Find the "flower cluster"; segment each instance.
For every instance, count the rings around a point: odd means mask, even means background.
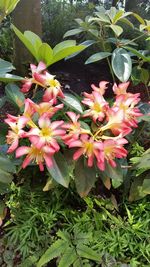
[[[31,64],[32,78],[25,78],[21,91],[27,94],[33,85],[43,87],[44,91],[42,102],[34,103],[29,97],[25,101],[23,114],[16,117],[8,114],[5,121],[10,127],[7,137],[7,142],[10,146],[7,153],[15,152],[17,158],[26,155],[22,167],[24,168],[31,162],[36,162],[39,166],[40,170],[43,171],[45,163],[50,169],[53,165],[53,155],[59,151],[62,144],[69,148],[77,148],[72,158],[77,161],[83,154],[86,158],[88,167],[92,167],[95,162],[100,170],[105,170],[105,165],[107,161],[112,167],[116,167],[116,158],[123,158],[127,156],[127,151],[124,147],[127,142],[125,136],[131,132],[133,128],[137,127],[138,122],[137,118],[142,115],[136,106],[140,100],[139,94],[127,93],[129,82],[120,84],[114,84],[113,89],[115,96],[114,104],[110,105],[104,97],[108,82],[103,81],[99,83],[99,87],[92,85],[92,90],[91,95],[85,92],[82,102],[85,107],[85,111],[80,115],[70,111],[66,112],[67,119],[55,120],[54,116],[56,112],[63,109],[64,104],[58,102],[58,95],[60,100],[65,97],[61,89],[61,85],[55,78],[55,77],[47,72],[45,64],[40,62],[38,66]]]

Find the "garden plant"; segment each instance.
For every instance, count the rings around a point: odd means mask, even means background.
[[[84,22],[81,18],[75,20],[80,28],[69,30],[64,37],[72,36],[78,34],[88,33],[92,38],[78,44],[75,40],[64,40],[52,47],[47,43],[43,42],[39,36],[28,30],[22,33],[15,25],[11,24],[11,29],[33,56],[33,60],[30,64],[26,77],[11,74],[15,68],[11,62],[0,59],[0,79],[5,85],[5,95],[1,97],[0,102],[1,107],[8,103],[13,107],[13,111],[8,111],[0,125],[0,222],[2,229],[0,240],[0,266],[12,266],[28,267],[32,266],[85,267],[95,266],[108,267],[134,267],[150,265],[150,244],[149,240],[150,202],[150,150],[149,146],[150,120],[149,77],[148,64],[150,60],[147,49],[147,45],[149,41],[149,21],[142,18],[136,13],[119,10],[114,7],[108,10],[97,6],[93,16],[86,17]],[[49,68],[60,60],[72,58],[94,44],[98,44],[101,51],[96,53],[86,60],[86,64],[95,62],[106,58],[111,71],[113,81],[103,80],[91,84],[91,91],[87,93],[86,88],[82,94],[78,95],[74,92],[66,92],[61,83]],[[140,22],[139,29],[140,35],[131,40],[124,37],[120,39],[123,29],[122,22],[130,27],[134,27],[128,16],[132,16]],[[6,0],[0,3],[1,21],[13,10],[19,1]],[[132,82],[136,83],[143,82],[146,89],[147,102],[141,102],[140,93],[131,91],[130,86]],[[145,46],[142,51],[134,48],[138,45],[135,41],[144,37]],[[113,97],[105,97],[109,91]]]

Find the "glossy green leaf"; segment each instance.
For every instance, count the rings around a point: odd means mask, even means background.
[[[53,51],[51,47],[46,43],[43,43],[39,48],[37,55],[38,59],[38,61],[42,61],[43,62],[48,66],[51,64],[53,57]]]
[[[124,48],[130,51],[138,57],[141,58],[146,62],[150,62],[150,57],[147,57],[145,56],[137,50],[133,48],[128,46],[124,46]]]
[[[113,18],[112,22],[115,24],[122,16],[124,12],[123,10],[119,10]]]
[[[25,35],[20,32],[22,31],[20,31],[13,25],[12,24],[12,28],[15,33],[20,40],[30,52],[35,58],[38,62],[37,52],[34,46],[31,41],[31,39],[29,42],[29,40]]]
[[[8,84],[5,88],[5,92],[8,100],[16,106],[20,108],[24,105],[25,97],[23,93],[19,91],[21,90],[20,89],[17,85],[13,84]]]
[[[0,182],[5,183],[11,183],[13,179],[13,178],[12,174],[8,173],[9,172],[3,171],[1,168],[0,171]]]
[[[125,82],[128,80],[131,74],[132,68],[132,62],[130,56],[126,50],[122,48],[117,48],[113,51],[112,58],[112,67],[115,74],[120,81]]]
[[[65,40],[65,41],[58,43],[53,49],[53,51],[54,55],[55,55],[63,50],[63,49],[75,46],[76,45],[76,41],[74,40]]]
[[[124,23],[132,28],[134,28],[134,26],[132,22],[131,24],[131,20],[130,22],[127,18],[121,18],[119,21],[123,23]]]
[[[67,188],[69,184],[70,180],[69,168],[66,160],[63,155],[63,154],[60,153],[60,152],[56,154],[54,158],[53,156],[52,162],[53,160],[53,167],[51,168],[47,168],[48,171],[53,179],[60,184]]]
[[[73,29],[66,32],[63,37],[64,38],[78,34],[84,31],[83,30],[82,28],[75,28],[77,29]]]
[[[96,62],[108,57],[109,56],[112,54],[109,52],[99,52],[95,54],[94,54],[87,59],[85,63],[86,64],[88,64]]]
[[[3,74],[8,73],[6,72],[10,72],[16,68],[12,65],[13,64],[0,58],[0,75]]]
[[[135,13],[132,13],[132,14],[141,24],[145,25],[145,22],[143,18],[139,15]]]
[[[95,15],[98,17],[99,21],[103,22],[110,23],[110,19],[104,14],[106,13],[99,12],[95,12]],[[95,19],[97,18],[91,18],[91,21]]]
[[[0,73],[0,81],[4,82],[5,83],[9,83],[19,81],[21,81],[25,78],[15,75],[14,75],[7,73],[4,74]]]
[[[75,176],[75,182],[77,190],[77,191],[81,197],[85,197],[90,191],[94,185],[96,180],[96,171],[94,167],[91,168],[87,167],[87,163],[85,163],[84,158],[80,158],[76,163],[75,168],[75,172],[74,170]]]
[[[51,63],[52,64],[73,54],[80,51],[80,52],[86,48],[84,45],[73,45],[75,46],[71,46],[64,48],[63,48],[59,51],[56,53],[56,49],[55,51],[53,50],[54,52],[53,59]]]
[[[62,101],[62,102],[69,107],[76,111],[80,113],[84,113],[83,112],[82,106],[80,102],[74,95],[67,93],[63,94],[65,95],[65,98],[60,100]]]
[[[116,36],[120,36],[122,34],[123,30],[124,29],[120,26],[111,24],[111,25],[107,27],[110,27],[112,29]]]
[[[117,13],[117,9],[115,7],[111,7],[110,10],[109,10],[106,12],[112,22],[113,22],[114,19]]]
[[[30,31],[25,31],[24,34],[25,37],[31,42],[34,47],[35,47],[36,51],[38,51],[38,50],[42,44],[41,38],[36,34],[34,32]]]
[[[4,171],[9,172],[15,173],[16,171],[15,165],[13,163],[9,158],[4,155],[0,155],[0,169]]]

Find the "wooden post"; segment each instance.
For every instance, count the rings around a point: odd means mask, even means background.
[[[42,35],[42,29],[41,8],[41,1],[39,0],[21,0],[17,6],[13,13],[13,23],[22,33],[26,30],[28,30],[32,31],[41,37]],[[18,38],[17,36],[14,36],[14,66],[16,67],[16,71],[19,75],[23,75],[24,76],[27,72],[27,65],[31,62],[33,62],[33,58],[32,56]]]

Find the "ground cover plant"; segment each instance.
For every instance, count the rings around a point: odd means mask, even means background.
[[[1,124],[0,143],[0,224],[3,225],[0,240],[0,265],[5,266],[50,266],[67,267],[110,266],[127,267],[150,266],[149,228],[150,215],[149,211],[150,178],[149,176],[150,164],[149,134],[150,112],[149,102],[141,103],[140,93],[130,92],[129,72],[125,79],[114,71],[119,80],[113,83],[103,80],[96,84],[91,84],[91,91],[87,93],[86,88],[82,95],[65,91],[58,80],[48,67],[67,57],[71,57],[82,51],[93,43],[93,40],[77,45],[75,40],[67,40],[55,45],[53,49],[49,44],[45,43],[34,33],[30,31],[22,32],[12,24],[12,29],[17,36],[33,56],[36,62],[30,63],[29,70],[25,78],[9,73],[15,69],[11,63],[1,59],[0,64],[0,80],[6,83],[5,90],[6,95],[1,98],[1,107],[7,101],[14,106],[13,113],[9,112]],[[125,18],[129,15],[120,10],[113,8],[103,14],[103,19],[109,18],[109,23],[103,27],[122,31],[117,24],[118,20],[123,19],[130,24]],[[116,47],[115,49],[126,49],[128,60],[133,54],[140,57],[140,67],[145,69],[143,77],[149,98],[147,71],[148,56],[130,47]],[[13,10],[18,1],[13,1],[13,8],[10,0],[0,8],[5,10],[3,17]],[[131,13],[144,24],[140,26],[147,38],[149,29],[148,21],[144,20],[136,14]],[[92,17],[91,31],[96,33],[95,24]],[[123,61],[124,68],[123,75],[130,66]],[[108,90],[112,97],[106,97]]]

